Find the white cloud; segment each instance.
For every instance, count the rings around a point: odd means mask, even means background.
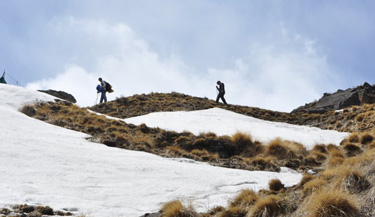
[[[267,40],[259,42],[256,46],[253,46],[251,54],[246,58],[237,60],[233,69],[226,69],[222,70],[210,68],[209,72],[211,77],[218,77],[226,82],[227,94],[227,101],[238,104],[242,104],[282,111],[289,111],[303,104],[319,98],[322,94],[319,90],[326,90],[335,84],[335,78],[324,55],[319,55],[317,44],[314,40],[298,35],[290,37],[290,33],[283,25],[281,29],[281,34],[273,37],[279,37],[277,44]]]
[[[61,19],[56,19],[49,25],[55,32],[56,42],[65,42],[60,46],[65,46],[70,48],[71,58],[67,60],[67,65],[65,70],[57,75],[56,77],[30,83],[27,86],[34,89],[54,89],[66,91],[74,95],[81,106],[93,105],[96,96],[95,87],[98,82],[96,78],[101,77],[111,83],[114,88],[115,92],[109,95],[109,99],[124,95],[132,95],[138,93],[161,92],[166,92],[177,91],[192,94],[199,93],[198,89],[200,81],[190,77],[189,74],[190,69],[181,61],[175,56],[163,59],[155,52],[150,49],[145,41],[139,39],[129,26],[122,24],[110,25],[102,21],[88,20],[78,20],[71,17]]]
[[[61,71],[58,76],[31,83],[27,86],[34,89],[53,89],[66,91],[74,95],[81,106],[93,105],[96,95],[97,78],[101,77],[111,83],[114,88],[115,92],[107,96],[112,101],[115,97],[154,92],[168,92],[175,91],[202,97],[216,98],[216,81],[221,79],[226,85],[226,98],[229,103],[255,106],[282,111],[288,111],[318,97],[320,88],[332,82],[328,78],[330,70],[325,57],[319,54],[316,41],[300,35],[291,33],[284,25],[280,26],[281,31],[274,33],[267,39],[258,40],[252,47],[251,52],[247,57],[241,57],[234,60],[234,67],[229,69],[217,69],[213,67],[208,68],[206,72],[195,73],[194,68],[188,66],[177,56],[173,54],[162,57],[155,51],[128,26],[122,23],[113,25],[99,20],[79,19],[69,17],[61,19],[56,18],[50,23],[50,27],[54,32],[58,46],[64,47],[71,57],[66,59],[66,68]]]

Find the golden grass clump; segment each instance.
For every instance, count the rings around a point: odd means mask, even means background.
[[[303,190],[304,195],[309,195],[319,190],[324,187],[327,183],[327,181],[323,179],[319,178],[314,178],[316,179],[313,179],[304,184],[303,187],[302,192]]]
[[[347,144],[346,143],[343,147],[346,152],[346,154],[348,157],[352,157],[357,155],[361,153],[362,153],[361,147],[359,145],[351,143]]]
[[[364,175],[357,171],[351,171],[350,173],[346,174],[342,182],[343,187],[348,190],[348,192],[352,193],[353,194],[362,192],[370,188],[371,186],[371,184]]]
[[[238,132],[232,136],[231,139],[232,142],[238,151],[236,152],[239,153],[239,151],[243,155],[247,157],[252,157],[258,154],[262,151],[262,147],[259,143],[253,142],[251,135],[242,133],[240,132]]]
[[[323,154],[327,154],[328,152],[327,148],[326,146],[322,144],[317,144],[319,145],[315,145],[311,151],[314,152],[322,153]]]
[[[251,206],[255,204],[255,203],[259,198],[259,197],[255,191],[249,189],[245,189],[240,192],[230,204],[229,208],[230,207],[238,207],[244,210],[248,210]]]
[[[355,117],[356,122],[357,121],[358,122],[362,122],[366,117],[367,116],[363,113],[361,113],[359,114]]]
[[[284,207],[282,203],[282,199],[278,196],[274,195],[270,195],[265,197],[258,200],[250,209],[246,217],[269,217],[278,216],[283,214],[286,213],[285,207]]]
[[[299,155],[303,154],[306,150],[305,150],[304,146],[298,143],[288,141],[280,139],[281,138],[277,138],[273,140],[266,146],[265,151],[266,155],[275,157],[278,159],[290,159],[295,158]]]
[[[374,139],[374,138],[370,133],[366,132],[367,133],[364,133],[361,135],[360,142],[362,145],[367,145],[372,143]]]
[[[161,209],[161,216],[164,217],[198,217],[198,215],[191,207],[189,208],[185,208],[179,200],[174,200],[163,205]]]
[[[278,166],[274,164],[273,159],[270,157],[257,157],[259,156],[252,158],[246,161],[248,165],[249,165],[255,169],[253,170],[260,170],[275,171],[279,171],[279,167]]]
[[[275,191],[277,192],[283,189],[284,189],[285,186],[282,183],[279,179],[274,179],[270,180],[268,184],[269,188],[271,191]]]
[[[300,182],[297,186],[297,188],[301,188],[307,183],[312,180],[316,178],[315,176],[308,173],[304,173],[302,178]]]
[[[360,141],[360,137],[358,133],[351,133],[353,134],[349,135],[348,140],[350,143],[359,143]]]
[[[330,156],[327,162],[326,163],[326,167],[329,168],[333,168],[338,166],[342,164],[345,160],[345,155],[344,155],[342,150],[338,149],[332,149],[329,151],[330,155]]]
[[[331,216],[340,217],[356,217],[360,216],[359,211],[355,203],[351,197],[347,194],[339,191],[320,191],[314,194],[313,193],[311,200],[307,204],[306,208],[308,212],[310,217],[327,217]]]
[[[213,216],[217,214],[225,211],[225,208],[221,206],[216,206],[212,208],[212,210],[211,208],[207,214],[207,216]]]

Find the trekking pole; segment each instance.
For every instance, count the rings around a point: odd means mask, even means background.
[[[97,93],[96,99],[95,102],[95,106],[97,104],[97,100],[98,100],[99,93]]]

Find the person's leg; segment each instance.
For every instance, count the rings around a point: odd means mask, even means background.
[[[100,103],[102,103],[104,99],[104,95],[103,92],[101,92]]]
[[[107,102],[106,91],[103,92],[104,98],[104,102]]]
[[[227,103],[224,97],[224,93],[221,97],[221,98],[225,105],[226,104],[227,106]]]
[[[217,96],[216,103],[218,103],[219,99],[221,96],[220,92]]]

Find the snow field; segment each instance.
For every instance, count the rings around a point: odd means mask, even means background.
[[[238,132],[246,133],[251,135],[253,139],[265,143],[265,144],[278,137],[282,139],[297,142],[303,144],[307,149],[311,149],[317,144],[332,144],[339,145],[342,140],[350,135],[349,134],[331,130],[323,130],[318,128],[305,126],[299,126],[285,123],[266,121],[218,108],[197,111],[159,112],[132,118],[123,119],[125,122],[139,125],[143,123],[150,127],[157,127],[168,130],[172,130],[178,132],[189,131],[196,135],[207,132],[212,132],[219,136],[226,135],[230,136]]]
[[[8,85],[0,85],[0,93],[3,99],[0,103],[0,172],[1,176],[0,189],[0,207],[18,204],[41,205],[48,205],[56,210],[63,209],[73,211],[77,214],[85,214],[92,217],[135,216],[140,216],[145,213],[158,211],[163,203],[173,200],[178,199],[187,204],[191,203],[197,211],[206,211],[215,206],[226,206],[228,201],[245,188],[257,190],[268,187],[269,180],[278,178],[288,187],[297,184],[303,176],[284,167],[280,173],[256,171],[252,172],[241,170],[214,167],[207,164],[185,159],[168,159],[146,153],[108,147],[104,145],[90,142],[86,140],[89,135],[54,126],[29,117],[17,111],[23,105],[37,101],[53,100],[54,98],[42,93]],[[218,129],[224,125],[217,125]]]

